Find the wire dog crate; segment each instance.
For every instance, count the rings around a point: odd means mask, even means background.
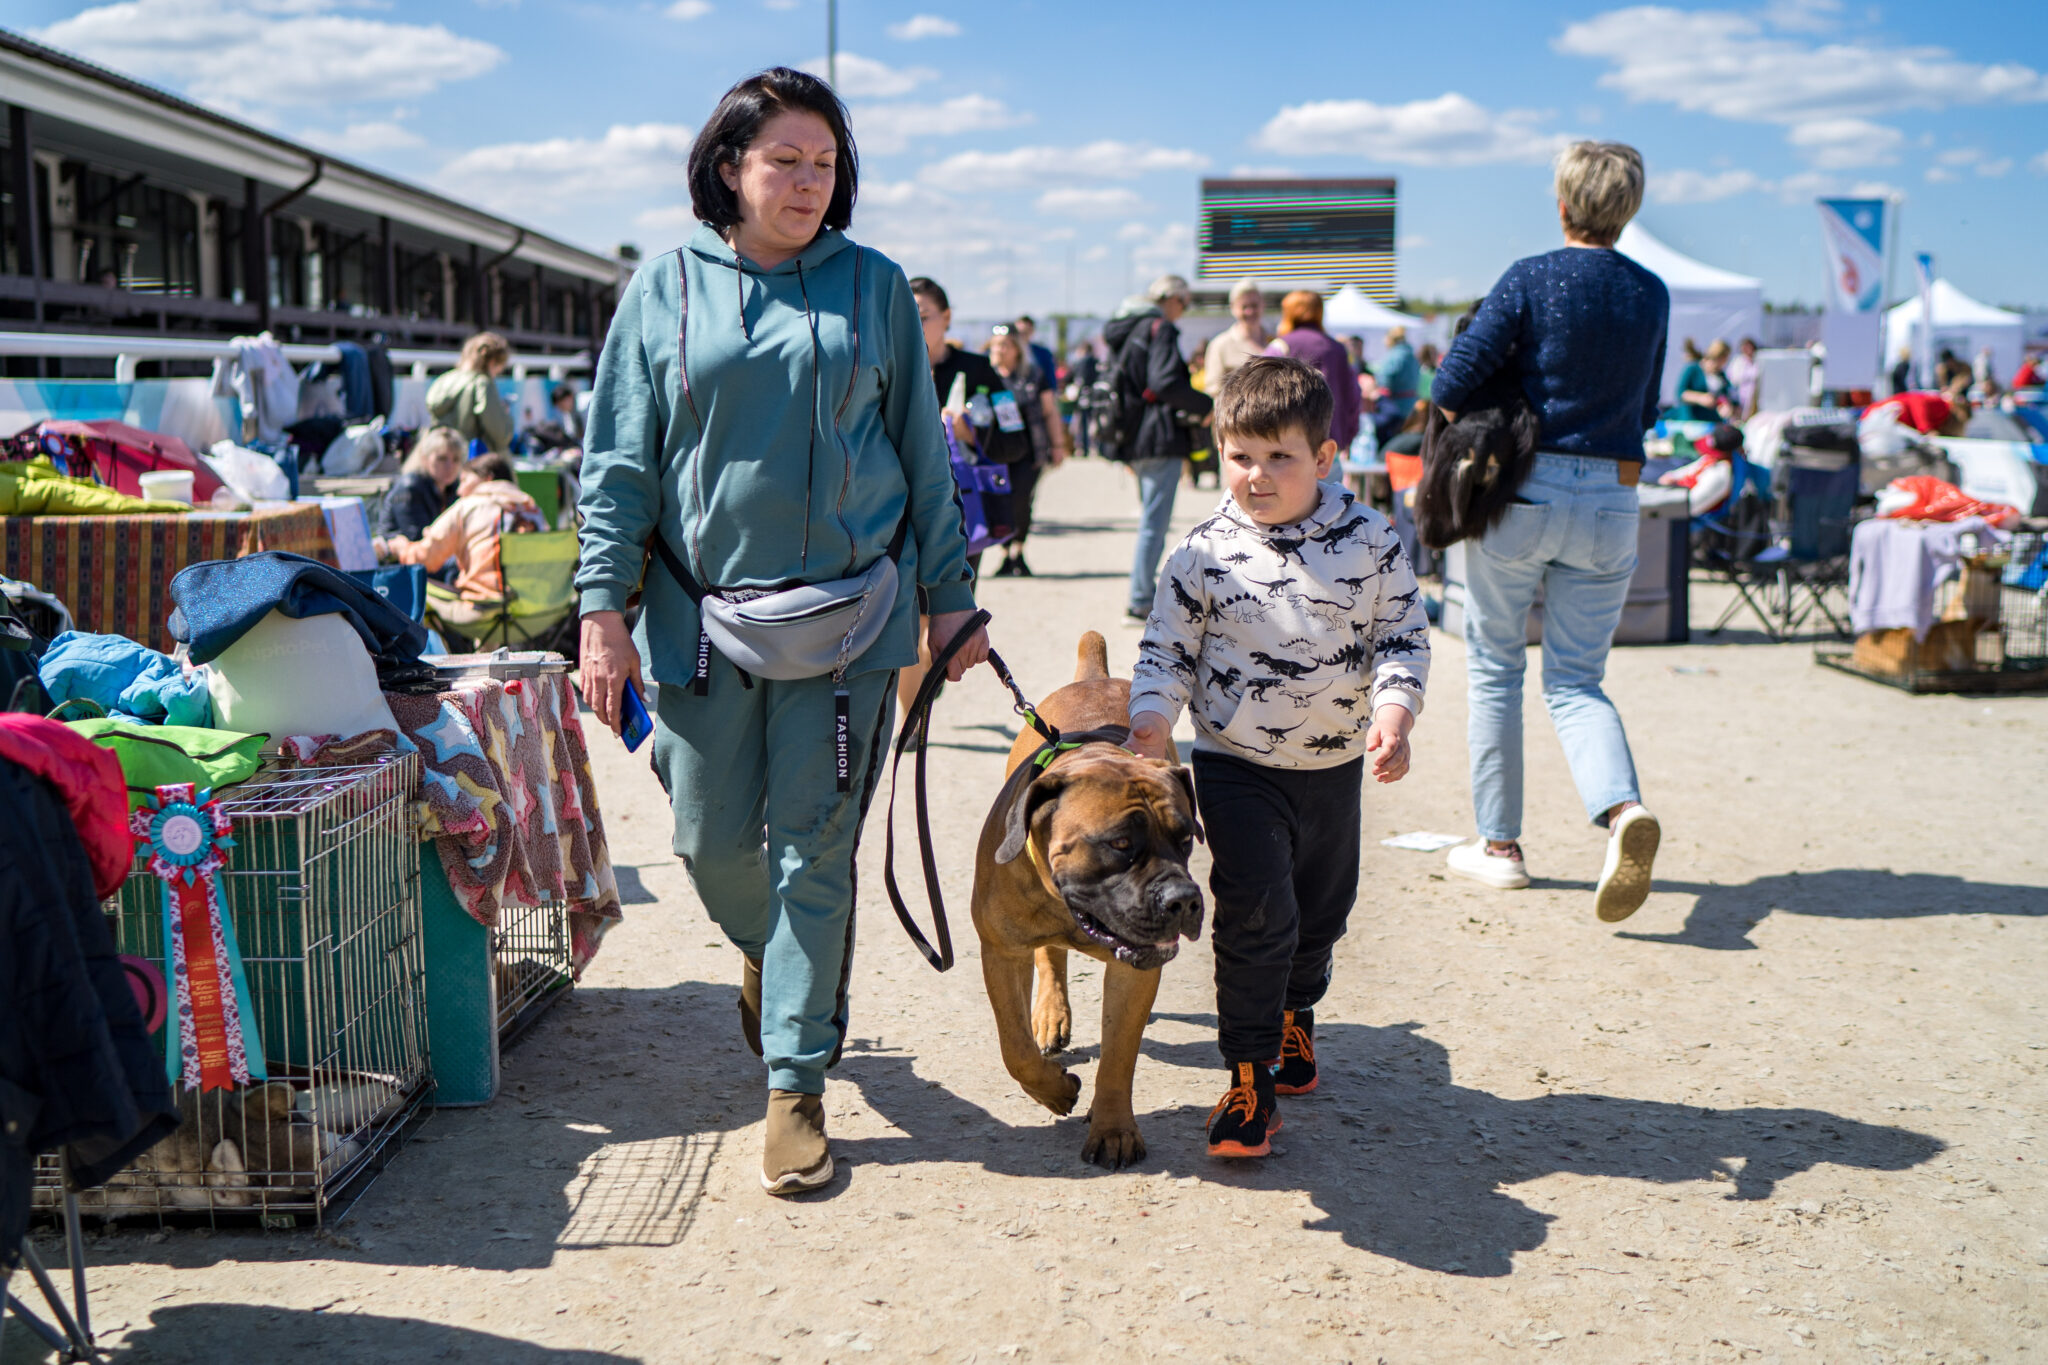
[[[183,1125],[106,1186],[79,1196],[82,1212],[103,1217],[260,1217],[267,1226],[316,1219],[365,1188],[410,1128],[428,1088],[424,959],[413,794],[418,782],[416,754],[364,766],[266,771],[221,798],[235,841],[220,883],[242,957],[268,1081],[200,1094],[177,1087]],[[140,864],[109,905],[120,951],[162,963],[165,946],[161,883]],[[57,1163],[46,1157],[37,1174],[36,1205],[53,1210],[62,1202]]]
[[[1916,642],[1906,630],[1868,632],[1852,645],[1824,644],[1816,648],[1816,660],[1824,665],[1916,693],[1938,692],[1981,693],[2048,690],[2048,533],[2023,529],[1997,550],[1965,559],[1958,579],[1939,588],[1934,605],[1935,622],[1925,638]]]

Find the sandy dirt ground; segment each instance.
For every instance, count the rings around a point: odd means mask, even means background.
[[[1204,1155],[1203,1120],[1221,1091],[1207,938],[1170,963],[1135,1081],[1147,1160],[1116,1174],[1080,1163],[1085,1119],[1044,1113],[1002,1071],[966,911],[973,847],[1014,729],[1005,694],[985,670],[946,696],[935,733],[937,831],[962,962],[940,977],[914,955],[882,898],[876,823],[863,853],[853,1033],[826,1100],[841,1174],[818,1196],[778,1202],[757,1188],[763,1070],[741,1046],[733,1004],[740,960],[710,925],[668,849],[670,815],[645,763],[594,736],[602,797],[628,910],[583,984],[506,1058],[504,1094],[486,1109],[440,1111],[338,1226],[295,1233],[123,1230],[91,1240],[97,1319],[115,1358],[148,1361],[810,1362],[815,1361],[2021,1361],[2048,1357],[2047,1117],[2048,698],[1917,698],[1816,667],[1809,646],[1745,638],[1616,652],[1609,671],[1665,841],[1656,893],[1631,921],[1603,927],[1590,911],[1603,835],[1585,823],[1534,687],[1529,699],[1529,891],[1502,894],[1443,878],[1442,857],[1380,847],[1395,832],[1467,830],[1463,643],[1441,635],[1411,778],[1367,794],[1362,893],[1319,1020],[1320,1092],[1287,1102],[1274,1158],[1231,1165]],[[1120,471],[1088,462],[1046,479],[1032,579],[988,583],[998,646],[1034,694],[1068,680],[1078,632],[1103,629],[1120,673],[1136,653],[1121,607],[1136,498]],[[1093,1071],[1101,971],[1077,957],[1075,1071]],[[1182,494],[1182,527],[1214,497]],[[10,1331],[7,1364],[37,1358]]]

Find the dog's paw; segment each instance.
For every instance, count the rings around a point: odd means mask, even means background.
[[[1033,1007],[1032,1034],[1043,1056],[1054,1056],[1066,1049],[1071,1040],[1071,1012],[1064,1001],[1052,1002],[1041,1000]]]
[[[1102,1167],[1113,1170],[1135,1164],[1144,1158],[1147,1150],[1134,1119],[1127,1116],[1115,1119],[1105,1119],[1091,1113],[1089,1131],[1082,1150],[1083,1159]]]
[[[1027,1093],[1055,1114],[1061,1116],[1069,1115],[1076,1104],[1081,1088],[1080,1078],[1072,1071],[1061,1071],[1057,1080],[1049,1089],[1026,1085]]]

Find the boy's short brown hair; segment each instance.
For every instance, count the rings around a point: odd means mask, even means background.
[[[487,482],[498,481],[512,482],[517,478],[511,458],[502,452],[487,451],[466,462],[465,470],[479,479]]]
[[[1311,450],[1318,449],[1328,438],[1334,403],[1330,389],[1319,370],[1296,359],[1266,356],[1254,358],[1228,375],[1215,397],[1213,427],[1218,446],[1230,435],[1276,439],[1297,428],[1307,437]]]

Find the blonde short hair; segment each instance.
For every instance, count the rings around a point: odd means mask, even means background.
[[[428,474],[433,461],[444,452],[455,456],[459,462],[467,455],[467,442],[456,429],[445,426],[436,426],[428,429],[420,435],[402,465],[402,472]]]
[[[1730,354],[1731,348],[1725,340],[1715,339],[1708,347],[1702,358],[1707,359],[1726,360]]]
[[[1387,330],[1384,343],[1390,346],[1406,341],[1407,334],[1404,325],[1395,325]]]
[[[504,336],[486,330],[468,338],[461,349],[458,367],[465,370],[487,372],[496,364],[510,362],[511,348]]]
[[[1162,274],[1151,283],[1146,292],[1147,299],[1154,303],[1162,303],[1170,299],[1192,300],[1192,289],[1186,279],[1176,274]]]
[[[1259,297],[1263,301],[1263,292],[1256,280],[1250,277],[1245,277],[1232,286],[1228,297],[1229,303],[1234,306],[1241,299],[1247,296]]]
[[[1555,191],[1570,231],[1598,245],[1611,246],[1642,205],[1645,177],[1642,157],[1635,148],[1622,143],[1579,141],[1560,151],[1555,163]]]

